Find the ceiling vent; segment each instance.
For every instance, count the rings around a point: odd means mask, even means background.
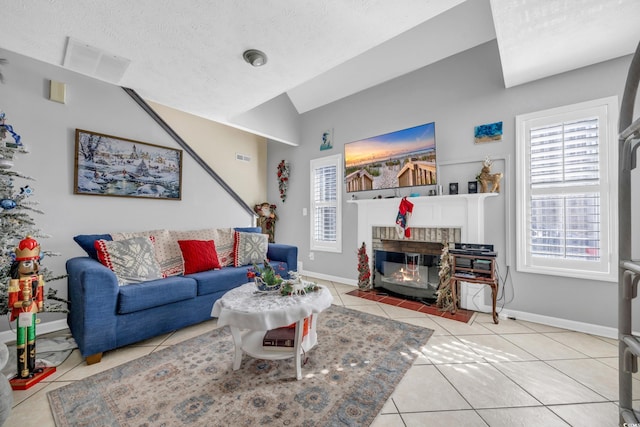
[[[131,61],[125,58],[119,57],[92,46],[69,37],[68,40],[64,59],[63,66],[71,70],[111,83],[118,84],[129,66]]]

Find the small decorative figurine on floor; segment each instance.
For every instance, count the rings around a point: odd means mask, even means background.
[[[439,273],[439,284],[438,289],[436,292],[437,296],[436,305],[441,311],[450,311],[453,307],[453,301],[450,277],[451,279],[451,263],[448,244],[445,242],[442,249]]]
[[[36,313],[42,311],[44,297],[43,293],[44,285],[43,275],[39,274],[40,246],[37,241],[29,235],[19,243],[15,251],[15,259],[10,268],[10,278],[8,293],[9,306],[11,310],[10,322],[17,319],[16,333],[17,359],[17,378],[30,378],[37,371],[35,367],[36,353]]]
[[[359,289],[364,290],[369,290],[371,287],[370,279],[371,275],[370,271],[369,260],[366,250],[365,242],[363,242],[362,245],[358,251],[358,285]]]
[[[503,173],[499,173],[491,174],[491,168],[493,161],[487,156],[483,162],[483,166],[480,172],[477,177],[477,181],[480,183],[481,189],[481,193],[485,193],[488,192],[488,184],[491,183],[492,185],[490,192],[494,193],[500,193],[500,182],[503,177]]]

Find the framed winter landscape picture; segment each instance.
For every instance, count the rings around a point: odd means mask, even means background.
[[[173,200],[181,200],[182,150],[175,149],[109,135],[84,130],[76,129],[75,160],[74,194],[149,198]]]

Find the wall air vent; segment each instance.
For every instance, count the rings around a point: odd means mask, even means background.
[[[249,162],[251,161],[251,157],[248,155],[243,154],[239,153],[236,153],[236,160],[238,161]]]
[[[63,66],[71,70],[114,84],[118,84],[129,66],[131,61],[125,58],[119,57],[77,40],[70,37],[69,36],[63,62]]]

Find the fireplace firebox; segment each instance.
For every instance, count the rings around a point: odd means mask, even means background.
[[[421,300],[435,301],[437,297],[436,293],[439,282],[439,255],[411,252],[398,252],[383,250],[374,250],[374,265],[373,284],[374,288],[383,289],[392,293]]]

